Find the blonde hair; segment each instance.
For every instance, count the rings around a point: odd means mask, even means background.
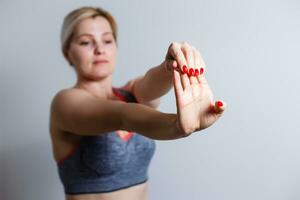
[[[72,38],[74,29],[78,23],[84,19],[90,18],[94,18],[98,16],[99,16],[103,17],[107,19],[111,27],[114,39],[117,43],[117,27],[116,22],[114,18],[110,13],[103,9],[99,7],[97,7],[85,6],[74,10],[69,13],[64,19],[61,31],[61,49],[65,58],[69,61],[66,55],[68,49]]]

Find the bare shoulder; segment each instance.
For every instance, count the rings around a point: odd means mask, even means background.
[[[57,92],[52,100],[51,105],[51,112],[56,112],[58,108],[59,109],[63,109],[67,104],[71,104],[78,100],[82,98],[92,98],[92,95],[91,95],[87,92],[86,91],[74,88],[67,88],[69,89],[64,89]]]
[[[81,89],[64,89],[66,90],[59,91],[54,97],[51,104],[51,122],[55,127],[66,132],[69,132],[80,135],[97,135],[109,131],[118,129],[122,124],[122,109],[125,103],[121,101],[116,101],[100,97],[96,97],[88,92]]]
[[[66,88],[68,89],[59,90],[61,91],[57,92],[52,101],[52,103],[51,105],[59,103],[62,103],[66,101],[70,101],[75,98],[75,99],[79,97],[92,97],[89,93],[83,90],[74,88]]]
[[[88,93],[82,90],[74,88],[66,88],[68,89],[63,89],[57,92],[54,96],[51,103],[50,110],[50,116],[51,122],[50,120],[51,126],[55,126],[57,119],[57,113],[67,109],[68,105],[73,104],[74,104],[76,100],[81,98],[82,97],[92,97]]]

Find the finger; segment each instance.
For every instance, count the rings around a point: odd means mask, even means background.
[[[183,42],[181,47],[181,51],[182,51],[185,57],[185,59],[187,63],[188,70],[188,74],[189,76],[193,76],[194,74],[194,57],[193,52],[191,47],[187,42]]]
[[[178,64],[176,60],[173,60],[172,67],[172,68],[176,70],[180,70],[178,66]]]
[[[198,74],[197,79],[199,84],[207,84],[207,80],[206,80],[205,76],[201,75],[203,76],[199,75]]]
[[[193,54],[194,66],[194,73],[191,77],[190,75],[190,81],[192,85],[194,84],[198,84],[197,75],[196,73],[198,73],[199,76],[199,69],[197,67],[199,63],[199,59],[197,58],[196,51],[195,47],[191,46],[192,54]]]
[[[182,73],[182,71],[180,69],[176,60],[173,60],[172,65],[172,69],[175,70],[176,70],[180,73]]]
[[[183,89],[181,81],[180,74],[178,71],[174,70],[173,71],[173,75],[174,87],[176,98],[177,98],[183,94]]]
[[[177,61],[174,61],[173,63],[173,67],[177,72],[178,70],[180,81],[181,81],[182,89],[183,91],[188,88],[190,87],[190,81],[188,75],[188,74],[183,72],[178,65]]]
[[[175,61],[177,60],[173,60],[171,65],[172,71],[175,70],[179,72],[179,73],[183,73],[179,67],[177,62]]]
[[[198,77],[196,76],[200,75],[201,62],[200,60],[199,53],[195,47],[192,47],[193,51],[195,66],[195,76]]]
[[[183,72],[184,72],[183,67],[183,66],[187,66],[187,61],[186,63],[185,57],[183,53],[180,48],[180,46],[177,42],[173,42],[170,46],[168,52],[168,54],[170,54],[172,58],[173,59],[177,62],[178,66],[181,70]]]
[[[168,59],[165,61],[166,69],[169,71],[177,70],[178,72],[179,69],[177,65],[177,62],[173,59]]]
[[[222,114],[224,111],[226,107],[226,103],[223,101],[219,100],[215,102],[214,109],[215,113],[220,114]]]
[[[199,67],[199,75],[203,75],[206,70],[206,65],[200,53],[196,48],[195,51],[196,49],[195,53],[197,58],[197,67]]]
[[[183,86],[183,90],[189,89],[191,86],[190,79],[188,75],[189,74],[183,73],[180,74],[182,84]]]

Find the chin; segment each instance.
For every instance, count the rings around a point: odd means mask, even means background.
[[[96,79],[103,79],[107,77],[112,75],[113,73],[113,71],[111,70],[107,71],[109,70],[105,70],[94,72],[92,76]]]

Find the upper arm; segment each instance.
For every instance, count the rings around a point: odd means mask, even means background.
[[[58,93],[54,98],[51,105],[51,113],[53,117],[53,122],[61,129],[65,131],[70,132],[81,135],[98,135],[110,131],[119,130],[122,125],[122,116],[121,110],[125,103],[120,101],[113,101],[102,99],[95,98],[90,95],[86,94],[81,91],[64,91]]]
[[[142,104],[146,105],[153,108],[157,108],[159,106],[160,102],[160,98],[155,99],[151,101],[146,101],[146,102],[141,100],[140,95],[136,92],[135,87],[143,78],[145,76],[141,75],[129,81],[122,87],[121,88],[132,93],[135,97],[137,101],[138,102]]]

